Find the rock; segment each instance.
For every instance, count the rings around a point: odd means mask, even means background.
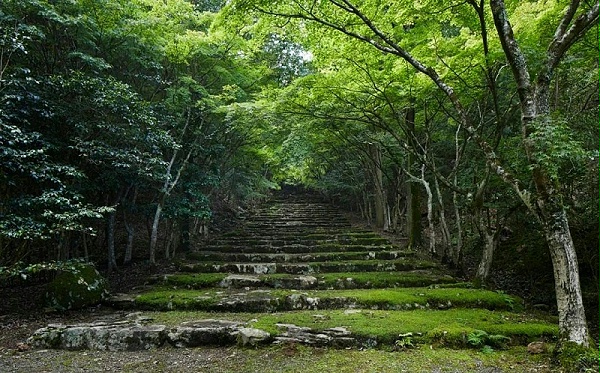
[[[271,337],[270,333],[264,331],[259,329],[249,328],[239,328],[236,333],[237,337],[238,344],[244,346],[255,346],[269,341]]]
[[[528,344],[527,349],[528,353],[533,354],[539,354],[544,353],[548,351],[548,348],[546,343],[539,341],[535,341],[537,342],[532,342]]]
[[[59,272],[53,281],[47,287],[44,297],[45,306],[54,309],[59,310],[78,309],[97,304],[107,298],[108,294],[108,283],[92,265],[86,264],[76,265],[74,270]]]
[[[328,329],[318,332],[306,327],[301,327],[291,324],[276,324],[277,328],[286,330],[281,335],[275,338],[275,343],[297,343],[314,346],[323,347],[321,346],[348,347],[355,346],[356,342],[355,338],[351,337],[351,333],[346,329],[342,327],[337,327]]]
[[[303,275],[302,275],[295,278],[299,283],[299,288],[304,289],[313,288],[317,283],[317,278],[313,276]]]
[[[151,325],[145,326],[123,322],[103,323],[81,324],[69,326],[57,325],[39,329],[28,339],[27,343],[37,348],[47,348],[73,350],[82,350],[86,349],[112,351],[135,351],[161,347],[167,339],[166,329],[165,325]]]
[[[184,323],[179,327],[173,329],[167,334],[167,339],[170,344],[176,347],[196,347],[204,345],[213,345],[217,346],[234,344],[237,340],[235,333],[241,323],[223,320],[206,319],[198,321]]]
[[[220,287],[230,288],[231,287],[254,287],[259,286],[263,283],[258,277],[250,275],[232,274],[222,280],[219,284]]]

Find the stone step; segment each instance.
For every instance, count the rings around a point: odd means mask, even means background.
[[[341,251],[335,252],[291,253],[245,253],[233,252],[207,251],[191,252],[186,255],[186,260],[221,262],[246,262],[259,263],[263,262],[272,263],[288,263],[311,262],[337,261],[352,260],[392,260],[404,257],[413,257],[416,253],[413,251],[392,251],[384,250],[382,251],[363,251],[349,252]]]
[[[261,237],[259,236],[247,236],[249,237],[223,238],[218,238],[207,242],[207,245],[212,246],[225,246],[240,245],[244,246],[255,245],[277,246],[279,247],[294,244],[301,244],[309,246],[313,246],[321,244],[341,244],[364,245],[386,245],[391,243],[386,238],[380,237],[356,238],[337,238],[333,237],[329,239],[318,239],[310,238],[306,236],[302,237],[288,237],[280,238],[276,236]]]
[[[377,239],[382,237],[377,233],[370,231],[357,230],[337,232],[323,232],[319,233],[309,232],[305,232],[301,234],[286,232],[278,232],[277,234],[269,235],[262,231],[249,231],[243,228],[228,232],[221,235],[217,238],[222,240],[227,239],[235,240],[237,239],[258,238],[267,240],[272,239],[301,240],[344,240],[367,239],[372,238]]]
[[[295,254],[308,253],[331,252],[370,252],[393,251],[404,251],[397,246],[391,244],[383,245],[359,245],[347,244],[326,243],[315,245],[293,244],[281,246],[263,245],[206,245],[195,250],[199,252],[203,251],[229,253],[280,253]]]
[[[213,289],[193,290],[155,289],[138,294],[118,294],[109,298],[106,303],[114,308],[127,309],[166,311],[169,310],[190,310],[214,312],[276,312],[305,310],[357,309],[402,310],[427,309],[445,310],[456,307],[511,311],[522,308],[522,299],[504,294],[486,290],[446,287],[448,288],[406,288],[334,290],[306,290],[264,289],[250,290],[217,288]]]
[[[256,263],[229,263],[225,262],[209,263],[195,262],[197,263],[183,263],[179,265],[179,271],[198,273],[220,273],[257,274],[272,274],[277,273],[300,274],[328,273],[333,272],[380,272],[403,271],[423,269],[439,268],[439,264],[429,261],[405,258],[401,258],[394,260],[360,260],[335,262],[281,263],[270,262]]]
[[[456,279],[438,270],[419,270],[396,272],[331,273],[308,275],[276,274],[264,275],[212,273],[208,274],[180,273],[156,276],[148,280],[148,284],[160,284],[176,288],[199,289],[214,287],[237,288],[271,288],[294,289],[368,289],[406,287],[420,287],[433,285],[456,283]]]

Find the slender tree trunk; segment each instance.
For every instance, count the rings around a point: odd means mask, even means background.
[[[429,253],[433,256],[437,256],[437,241],[435,227],[433,221],[433,197],[429,182],[426,181],[425,176],[424,169],[425,171],[425,165],[422,165],[422,171],[421,182],[426,191],[427,197],[427,211],[428,227],[430,232],[429,243]]]
[[[490,230],[489,225],[489,221],[487,225],[479,207],[474,214],[475,223],[477,227],[484,245],[482,256],[475,275],[475,283],[479,286],[486,284],[488,279],[493,259],[493,257],[498,245],[498,228],[495,233]]]
[[[106,230],[107,234],[107,247],[108,253],[107,257],[108,261],[108,271],[111,272],[117,269],[116,257],[115,252],[115,236],[116,214],[116,210],[109,213],[108,217]]]
[[[374,187],[374,198],[375,220],[376,227],[381,228],[385,227],[386,213],[386,202],[383,183],[382,161],[381,156],[381,150],[378,144],[371,144],[370,147],[372,170],[372,179]]]
[[[158,229],[164,201],[163,203],[162,198],[157,205],[154,216],[151,233],[150,242],[150,246],[149,259],[150,263],[156,263],[156,251],[158,236]]]
[[[449,230],[445,215],[445,208],[443,198],[437,178],[434,177],[434,184],[436,191],[437,198],[439,207],[440,220],[440,224],[442,236],[441,238],[443,247],[442,250],[442,260],[447,263],[452,261],[452,255],[449,249],[451,242],[450,230]]]
[[[126,265],[132,262],[133,242],[135,233],[135,229],[134,226],[128,223],[126,216],[124,216],[124,224],[127,234],[127,241],[124,255],[123,264]]]
[[[463,233],[462,228],[462,219],[459,208],[458,203],[458,193],[454,191],[453,196],[453,201],[455,218],[456,226],[456,236],[457,240],[456,245],[453,249],[452,256],[452,262],[457,268],[462,268]]]
[[[410,181],[407,185],[406,195],[407,193],[406,208],[406,233],[408,237],[408,243],[409,247],[414,248],[420,246],[422,239],[420,196],[419,187]],[[415,130],[415,108],[412,106],[407,109],[405,119],[408,132],[414,134]],[[412,172],[413,166],[413,157],[411,152],[408,151],[406,169],[409,173]],[[414,143],[414,141],[409,141],[410,145]]]
[[[127,218],[127,210],[128,209],[124,208],[123,213],[123,218],[124,224],[127,234],[127,240],[125,252],[124,257],[123,264],[127,265],[132,262],[133,243],[135,232],[134,225],[130,224]],[[134,189],[131,204],[135,205],[137,197],[138,191],[138,187],[133,187]]]

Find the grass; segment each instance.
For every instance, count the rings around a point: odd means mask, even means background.
[[[386,309],[405,309],[429,307],[440,308],[462,307],[467,308],[484,308],[492,310],[520,310],[523,302],[519,298],[502,293],[479,289],[453,288],[405,288],[391,289],[317,290],[299,291],[279,289],[267,291],[239,292],[235,290],[216,289],[196,290],[160,288],[143,293],[136,298],[136,306],[146,309],[166,310],[181,309],[210,310],[267,311],[281,311],[297,308],[288,302],[288,298],[292,295],[319,299],[318,304],[323,308],[344,308],[354,303],[360,307]]]

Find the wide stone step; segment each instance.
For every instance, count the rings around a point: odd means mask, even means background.
[[[295,254],[308,253],[331,252],[370,252],[393,251],[402,251],[399,247],[391,244],[383,245],[361,245],[347,244],[325,243],[316,245],[293,244],[281,246],[265,245],[207,245],[200,248],[199,252],[203,251],[229,253],[280,253]]]
[[[328,273],[335,272],[380,272],[403,271],[421,269],[439,268],[439,264],[429,261],[404,258],[386,261],[380,260],[362,260],[335,262],[282,263],[268,262],[258,263],[229,263],[225,262],[213,263],[181,263],[178,269],[185,272],[206,273],[219,273],[272,274],[277,273],[300,274]]]
[[[322,244],[341,244],[364,245],[380,245],[391,244],[386,238],[380,237],[352,238],[337,238],[333,237],[329,239],[316,239],[309,237],[286,237],[282,238],[275,236],[263,237],[249,236],[247,237],[225,238],[215,239],[208,242],[207,245],[214,246],[225,245],[229,246],[238,245],[244,246],[255,245],[280,246],[295,244],[300,244],[310,246]]]
[[[105,302],[114,308],[148,310],[189,310],[223,312],[275,312],[301,310],[350,309],[362,308],[388,310],[432,309],[445,310],[456,307],[496,310],[510,310],[522,309],[522,302],[520,298],[486,290],[458,288],[417,288],[330,290],[304,290],[300,291],[280,289],[239,290],[235,289],[174,290],[170,288],[152,290],[136,295],[115,295]]]
[[[237,288],[271,288],[294,289],[364,289],[410,287],[420,287],[434,285],[456,283],[454,278],[438,270],[419,270],[395,272],[329,273],[325,274],[305,275],[279,274],[262,275],[211,273],[206,274],[186,273],[180,273],[156,276],[148,280],[150,284],[160,284],[176,288],[199,289],[214,287]]]
[[[303,240],[349,240],[375,238],[382,238],[379,234],[371,231],[365,231],[354,229],[352,231],[332,232],[328,233],[324,232],[319,233],[311,232],[305,232],[302,234],[298,234],[287,232],[278,232],[272,235],[267,235],[262,231],[249,231],[244,228],[221,234],[217,239],[232,239],[230,240],[253,238],[259,238],[267,240],[272,239]]]
[[[229,252],[209,251],[193,252],[186,255],[186,260],[208,261],[239,262],[245,262],[260,263],[264,262],[271,263],[287,263],[314,262],[354,260],[392,260],[404,257],[411,257],[417,254],[413,251],[385,251],[343,252],[344,251],[333,252],[295,253],[237,253]]]

